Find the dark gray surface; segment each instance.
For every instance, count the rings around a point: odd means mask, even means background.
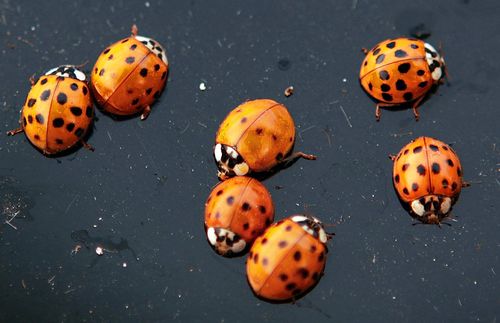
[[[145,123],[135,119],[117,122],[98,112],[98,123],[89,141],[97,150],[93,153],[83,150],[57,159],[45,158],[20,135],[14,138],[0,136],[0,220],[20,209],[13,223],[18,231],[5,224],[0,227],[0,321],[208,321],[212,322],[261,321],[415,322],[466,321],[496,322],[500,316],[499,151],[498,113],[500,5],[496,0],[484,1],[309,1],[305,4],[288,1],[142,1],[38,2],[2,0],[0,8],[2,86],[0,90],[1,133],[17,126],[18,112],[29,89],[28,78],[61,64],[89,62],[85,68],[90,69],[102,48],[129,34],[131,23],[137,23],[140,33],[159,40],[168,51],[171,67],[167,89]],[[286,103],[297,124],[297,149],[319,155],[316,162],[301,161],[264,182],[273,195],[278,219],[306,209],[327,223],[344,222],[334,227],[325,276],[311,293],[293,305],[272,305],[254,298],[245,279],[244,258],[226,259],[217,256],[207,244],[203,230],[203,204],[217,178],[211,151],[218,124],[233,107],[250,98],[272,98]],[[416,123],[410,110],[383,111],[381,123],[374,121],[374,104],[360,88],[357,77],[363,56],[360,50],[387,38],[403,35],[422,22],[433,35],[427,40],[436,46],[442,43],[451,78],[451,86],[443,86],[421,107],[421,121]],[[391,183],[392,166],[386,155],[396,152],[412,138],[424,134],[453,144],[462,161],[465,176],[474,186],[464,190],[453,212],[459,220],[450,227],[415,225],[398,201]],[[98,242],[118,251],[98,258],[93,251]],[[72,256],[71,249],[83,239],[91,246]],[[297,91],[288,99],[282,93],[291,84]],[[280,59],[292,62],[286,71],[279,68]],[[197,87],[203,80],[209,88],[203,93]]]

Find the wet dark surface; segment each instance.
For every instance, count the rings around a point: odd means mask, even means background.
[[[498,113],[500,5],[497,1],[310,1],[306,3],[251,1],[145,1],[40,2],[2,0],[0,8],[2,86],[0,90],[1,132],[17,127],[18,112],[29,89],[28,79],[60,64],[80,64],[87,61],[88,70],[104,47],[129,34],[131,23],[137,23],[140,33],[154,38],[166,46],[171,67],[167,89],[146,122],[135,119],[117,122],[97,111],[98,120],[89,141],[96,149],[94,153],[82,149],[61,158],[47,158],[34,149],[23,135],[0,137],[0,321],[181,321],[240,322],[251,321],[373,321],[470,321],[495,322],[500,318],[499,147]],[[328,223],[336,223],[324,277],[314,290],[295,304],[273,305],[254,298],[245,279],[244,258],[226,259],[217,256],[206,242],[203,227],[204,202],[217,178],[211,151],[218,124],[234,106],[250,98],[273,98],[286,104],[297,123],[297,149],[318,155],[318,161],[301,161],[264,182],[274,197],[277,219],[306,210]],[[375,123],[374,105],[358,84],[357,76],[363,56],[360,50],[387,38],[411,33],[431,33],[426,41],[443,48],[452,84],[443,86],[420,109],[421,121],[415,123],[411,110],[383,111],[381,123]],[[452,144],[461,159],[466,179],[474,185],[464,190],[453,212],[457,220],[449,227],[417,225],[402,208],[392,188],[390,153],[397,153],[404,144],[420,135],[432,136]],[[285,99],[283,90],[293,84],[295,95]],[[94,248],[104,243],[104,255],[98,258]],[[207,91],[199,91],[199,83],[206,82]]]

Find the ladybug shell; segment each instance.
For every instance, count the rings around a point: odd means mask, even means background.
[[[362,86],[367,93],[377,100],[386,103],[392,103],[399,104],[415,100],[427,93],[435,82],[432,75],[426,54],[426,44],[422,41],[417,39],[403,38],[385,40],[378,44],[368,52],[361,66],[359,77]],[[440,63],[436,60],[437,63],[433,63],[432,68],[439,68]],[[433,52],[433,56],[438,54]],[[427,47],[432,48],[428,44]]]
[[[26,102],[22,109],[21,117],[23,129],[30,142],[45,154],[55,154],[68,149],[80,141],[86,134],[93,121],[93,104],[86,82],[72,78],[54,75],[46,75],[39,78],[37,82],[33,85],[27,97]]]
[[[249,253],[246,264],[248,282],[255,294],[259,297],[269,301],[282,302],[298,298],[314,287],[322,276],[325,267],[327,248],[325,244],[308,232],[298,223],[292,220],[292,216],[270,226],[263,235],[256,239]]]
[[[141,36],[131,36],[115,43],[103,51],[95,64],[91,77],[91,85],[96,102],[107,112],[118,115],[131,115],[139,113],[152,104],[160,95],[166,83],[168,66],[164,53],[156,53],[152,50],[150,41],[163,51],[157,42]],[[146,39],[145,44],[139,39]]]
[[[254,240],[258,236],[274,221],[274,208],[270,193],[258,180],[249,177],[239,176],[220,183],[214,187],[205,204],[205,227],[208,239],[210,243],[217,253],[224,255],[231,256],[239,253],[245,250]]]
[[[233,147],[244,160],[252,172],[262,172],[269,171],[281,161],[284,157],[290,153],[294,145],[295,133],[295,127],[294,122],[286,107],[281,104],[269,99],[259,99],[251,101],[247,101],[231,111],[222,123],[216,135],[216,144],[221,144]]]
[[[405,146],[398,154],[395,160],[393,170],[393,181],[400,198],[405,202],[411,202],[429,194],[453,198],[459,196],[462,186],[462,168],[458,157],[452,148],[443,142],[429,137],[419,137]]]

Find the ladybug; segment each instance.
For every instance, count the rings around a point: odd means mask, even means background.
[[[243,103],[230,112],[220,126],[216,135],[216,142],[214,148],[214,158],[218,168],[218,178],[223,180],[233,176],[250,175],[254,173],[264,173],[272,171],[279,166],[286,167],[300,158],[312,160],[316,159],[315,155],[310,155],[300,152],[292,153],[295,140],[295,127],[293,119],[284,105],[269,99],[258,99]]]
[[[22,109],[20,121],[21,127],[17,129],[9,131],[7,135],[14,135],[23,131],[29,141],[46,155],[51,155],[60,153],[80,143],[88,149],[93,150],[83,139],[92,125],[94,114],[93,104],[87,83],[85,74],[72,65],[63,65],[52,69],[47,72],[35,82],[31,78],[31,89],[28,94],[24,105]]]
[[[433,86],[442,83],[445,72],[445,63],[443,58],[433,46],[418,39],[408,38],[397,38],[383,41],[368,52],[361,66],[359,77],[363,89],[378,102],[376,106],[376,120],[380,121],[381,107],[393,107],[407,103],[411,105],[417,122],[419,118],[418,108],[422,101]]]
[[[251,248],[246,262],[247,278],[249,284],[255,295],[265,300],[273,302],[285,302],[298,299],[312,289],[318,282],[322,276],[325,268],[327,249],[326,243],[330,236],[325,231],[321,222],[315,217],[304,215],[295,215],[280,221],[272,225],[259,237],[255,241]]]
[[[132,28],[132,35],[115,43],[104,50],[96,62],[91,75],[91,87],[95,98],[100,107],[105,111],[112,114],[122,116],[128,116],[141,113],[141,120],[146,119],[151,110],[150,106],[161,94],[166,84],[168,68],[168,62],[165,50],[158,42],[150,38],[137,35],[137,28],[134,24]]]
[[[220,183],[214,187],[205,204],[205,229],[208,241],[217,253],[224,256],[233,256],[242,254],[247,248],[274,220],[274,208],[270,193],[258,180],[250,177],[241,176],[232,178]]]
[[[412,216],[424,223],[431,224],[440,224],[449,214],[461,191],[462,187],[469,186],[462,180],[462,169],[459,158],[453,149],[442,141],[428,137],[419,137],[403,147],[397,156],[390,156],[394,162],[393,169],[393,183],[399,197],[404,204],[409,209]]]

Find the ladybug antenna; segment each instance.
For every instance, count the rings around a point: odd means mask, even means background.
[[[443,64],[442,68],[444,73],[445,77],[444,77],[447,83],[450,84],[450,76],[448,72],[448,70],[445,64]],[[441,57],[444,57],[444,51],[442,43],[442,41],[439,42],[438,51]]]
[[[136,24],[133,24],[131,27],[131,34],[133,37],[137,36],[138,32],[138,28]]]
[[[74,65],[74,66],[76,69],[80,69],[86,65],[86,64],[90,61],[86,60],[84,62],[78,65]]]

